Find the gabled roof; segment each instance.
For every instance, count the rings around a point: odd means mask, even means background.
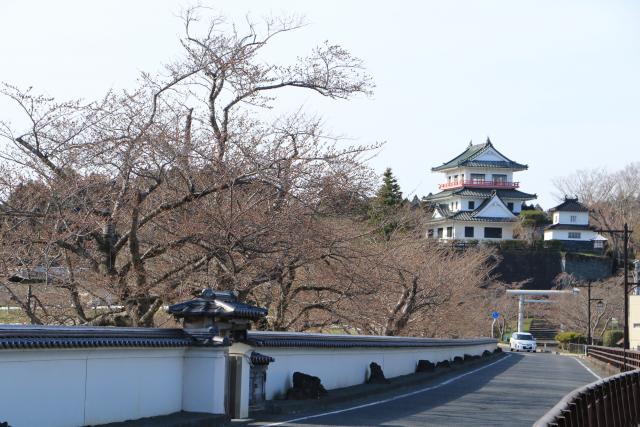
[[[560,211],[569,212],[589,212],[589,209],[584,205],[578,201],[578,198],[569,198],[565,196],[564,202],[548,211],[553,212]]]
[[[528,200],[532,200],[537,198],[536,194],[525,193],[514,189],[498,189],[494,190],[489,188],[485,189],[465,188],[445,190],[438,193],[429,195],[424,198],[425,201],[435,201],[444,199],[453,196],[485,198],[490,198],[493,191],[496,191],[499,197],[503,199]]]
[[[453,159],[439,166],[432,168],[432,171],[441,171],[462,166],[475,167],[500,168],[519,170],[525,170],[529,167],[527,165],[518,163],[509,159],[501,153],[494,147],[489,138],[487,138],[487,142],[483,144],[470,144],[464,152]],[[490,150],[493,150],[500,156],[506,160],[500,161],[475,160],[478,156]]]
[[[474,211],[460,211],[453,213],[449,210],[446,204],[437,205],[436,209],[443,218],[437,218],[433,221],[453,220],[464,221],[495,222],[513,222],[517,221],[517,217],[513,214],[509,217],[481,216],[482,211],[487,207],[492,200],[497,199],[501,202],[505,209],[509,210],[505,202],[500,197],[494,189],[490,196],[483,201]]]
[[[492,191],[491,196],[483,201],[471,214],[474,217],[482,217],[481,212],[494,200],[498,200],[501,204],[504,209],[512,215],[506,218],[513,220],[516,218],[515,214],[509,209],[507,205],[497,193],[497,191]]]
[[[457,213],[448,219],[459,221],[464,221],[487,222],[513,222],[518,221],[516,217],[511,218],[509,217],[484,217],[476,216],[472,215],[472,212],[468,211],[462,211]]]
[[[552,224],[545,227],[545,230],[551,230],[555,229],[562,230],[595,230],[595,227],[585,224],[569,224],[555,223],[557,224]]]
[[[448,217],[452,214],[451,213],[447,204],[439,204],[435,206],[434,214],[438,213],[437,214],[444,218]]]

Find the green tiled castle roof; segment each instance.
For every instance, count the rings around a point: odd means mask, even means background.
[[[529,167],[527,165],[518,163],[507,158],[503,155],[494,147],[489,139],[483,144],[470,144],[464,152],[448,162],[436,167],[432,168],[432,171],[440,171],[463,166],[472,167],[497,168],[503,168],[517,170],[525,170]],[[504,161],[497,161],[475,160],[476,158],[491,148],[506,160]]]

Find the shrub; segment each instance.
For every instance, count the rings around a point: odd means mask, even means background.
[[[456,365],[458,365],[464,363],[464,361],[463,357],[459,356],[455,356],[453,360],[453,364]]]
[[[559,333],[555,336],[555,340],[562,344],[573,343],[582,344],[586,344],[586,338],[584,334],[579,332],[572,331],[563,332]]]
[[[546,213],[543,211],[532,209],[534,210],[523,210],[519,213],[519,217],[521,221],[523,226],[528,227],[533,227],[546,225],[551,223]]]
[[[488,350],[484,350],[482,354],[482,357],[486,357],[491,356],[492,352]]]
[[[500,243],[500,247],[504,250],[525,249],[527,248],[528,244],[527,242],[520,240],[506,240],[501,242]]]
[[[502,353],[503,351],[501,347],[496,347],[498,348],[494,349],[493,353],[496,354]]]
[[[562,250],[563,246],[562,241],[556,240],[547,240],[542,242],[545,248],[555,250]]]
[[[622,330],[609,330],[604,333],[603,339],[603,345],[607,347],[617,347],[620,345],[616,344],[625,336]]]

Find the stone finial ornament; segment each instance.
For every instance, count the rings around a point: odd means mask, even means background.
[[[218,291],[208,288],[202,291],[199,297],[169,306],[167,311],[175,317],[183,320],[183,328],[193,336],[199,336],[203,339],[210,337],[214,334],[219,337],[235,340],[246,340],[246,332],[251,326],[251,322],[259,320],[267,315],[266,309],[247,304],[239,301],[237,291]]]

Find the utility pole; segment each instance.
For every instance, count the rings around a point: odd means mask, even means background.
[[[588,329],[587,342],[588,346],[593,344],[592,340],[591,321],[591,281],[589,281],[588,284]]]
[[[624,334],[623,342],[624,342],[623,346],[625,350],[629,350],[629,332],[628,317],[629,305],[628,294],[629,290],[628,275],[628,252],[629,236],[634,230],[629,230],[627,222],[626,224],[625,222],[623,230],[607,230],[603,229],[594,231],[599,232],[603,232],[611,234],[623,234],[623,239],[624,243],[623,254],[624,286],[624,313],[623,336]],[[625,353],[625,361],[626,359],[626,351]]]
[[[630,348],[629,341],[629,302],[628,269],[628,252],[629,230],[626,222],[624,225],[624,251],[623,249],[624,257],[624,301],[624,349],[626,350]]]

